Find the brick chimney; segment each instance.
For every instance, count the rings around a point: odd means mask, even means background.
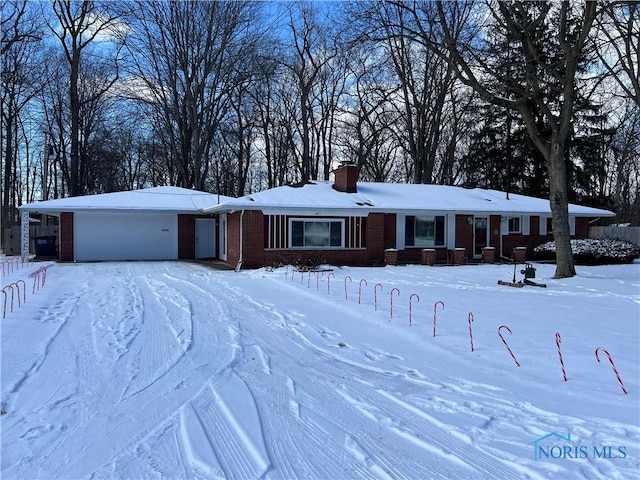
[[[357,185],[358,169],[356,164],[344,162],[334,172],[335,178],[333,188],[338,191],[348,193],[357,193]]]

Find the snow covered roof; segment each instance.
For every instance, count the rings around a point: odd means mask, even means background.
[[[424,211],[499,214],[509,213],[547,215],[551,214],[549,200],[510,193],[507,200],[505,192],[475,188],[469,189],[461,187],[437,185],[357,182],[357,193],[344,193],[333,189],[333,182],[323,181],[314,181],[300,186],[283,186],[231,200],[208,209],[207,213],[213,213],[244,209],[251,210],[261,210],[267,213],[312,211],[323,215],[339,211],[346,214],[365,215],[369,212],[402,212],[407,213]],[[592,217],[611,217],[615,213],[605,210],[570,204],[569,213],[573,215]]]
[[[19,209],[33,212],[55,214],[62,212],[89,211],[117,211],[121,210],[140,211],[153,211],[191,213],[200,213],[205,209],[231,199],[230,197],[172,186],[160,186],[144,189],[64,198],[38,202],[22,205]]]

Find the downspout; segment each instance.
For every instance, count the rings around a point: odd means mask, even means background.
[[[240,219],[240,226],[239,235],[240,239],[239,254],[239,259],[234,272],[238,272],[241,268],[243,260],[243,218],[245,210],[243,210],[245,209],[241,210]]]

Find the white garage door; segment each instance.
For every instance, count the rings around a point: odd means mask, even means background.
[[[150,214],[74,213],[74,246],[75,260],[80,261],[115,260],[174,260],[178,258],[177,214]]]

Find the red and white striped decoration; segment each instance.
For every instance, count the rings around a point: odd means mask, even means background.
[[[567,379],[567,378],[564,364],[560,346],[561,341],[561,337],[558,331],[555,335],[558,352],[559,357],[563,375],[563,378],[566,383]]]
[[[612,367],[617,379],[620,384],[624,394],[628,394],[628,393],[618,372],[611,356],[607,350],[601,347],[597,347],[595,351],[595,355],[598,362],[600,363],[600,359],[598,355],[598,351],[601,350],[607,355],[609,361]]]

